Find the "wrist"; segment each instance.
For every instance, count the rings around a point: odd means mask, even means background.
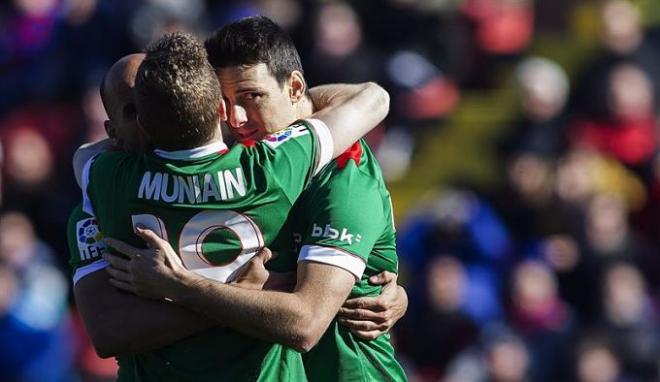
[[[184,268],[174,271],[174,276],[171,281],[166,287],[168,291],[168,296],[173,302],[180,303],[185,302],[191,291],[193,293],[200,283],[204,278],[197,274]]]

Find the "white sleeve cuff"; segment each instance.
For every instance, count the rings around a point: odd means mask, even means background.
[[[337,248],[313,245],[304,245],[301,249],[298,259],[298,262],[305,261],[311,261],[336,266],[346,270],[355,276],[356,282],[360,280],[366,267],[366,264],[364,260],[350,253]]]
[[[73,170],[76,181],[79,187],[82,187],[83,168],[89,159],[98,155],[99,154],[110,150],[112,146],[110,140],[106,138],[106,139],[96,142],[83,144],[75,151],[73,158]]]
[[[101,259],[94,262],[79,268],[75,270],[73,277],[73,285],[76,285],[79,280],[88,275],[92,273],[103,269],[110,265],[108,262],[102,259]]]
[[[84,212],[90,215],[95,216],[92,205],[91,201],[88,195],[89,179],[90,172],[91,166],[97,156],[94,156],[87,161],[84,165],[82,171],[82,195],[83,203],[82,208]]]
[[[327,164],[333,159],[334,145],[333,139],[329,129],[324,122],[318,119],[309,118],[304,120],[307,121],[313,133],[317,137],[318,147],[318,156],[315,168],[313,174],[315,175]]]

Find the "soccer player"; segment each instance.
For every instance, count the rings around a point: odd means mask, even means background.
[[[164,346],[216,325],[213,321],[171,304],[165,304],[119,292],[108,283],[105,272],[97,272],[107,265],[101,257],[107,248],[94,216],[84,212],[81,203],[71,213],[68,224],[67,233],[70,252],[70,264],[73,271],[74,295],[86,325],[87,330],[98,353],[104,357],[119,354],[134,354]],[[152,149],[147,136],[137,125],[136,108],[133,92],[135,79],[138,68],[144,58],[144,53],[127,55],[117,61],[104,76],[100,89],[102,101],[109,118],[104,123],[109,139],[95,145],[94,151],[110,150],[143,153]],[[75,170],[77,181],[81,185],[81,172]],[[83,164],[77,164],[76,168],[81,169]],[[82,147],[89,148],[89,144]]]
[[[358,137],[381,120],[386,112],[386,96],[370,86],[347,102],[348,106],[341,105],[317,114],[331,126],[331,130],[318,120],[304,121],[251,147],[239,146],[229,151],[223,146],[218,127],[218,112],[224,114],[217,82],[201,47],[191,38],[180,33],[163,38],[151,48],[140,68],[136,82],[136,98],[140,123],[158,149],[153,154],[137,155],[106,153],[88,162],[83,172],[83,188],[87,193],[84,206],[87,212],[95,212],[101,228],[107,234],[136,243],[132,230],[144,225],[156,230],[178,247],[185,266],[209,277],[225,282],[265,244],[278,247],[289,241],[290,233],[284,222],[292,203],[314,173],[332,157],[342,152]],[[262,378],[297,379],[301,377],[297,356],[282,346],[252,340],[233,331],[216,329],[155,352],[120,358],[120,379],[197,380],[208,378],[238,380]],[[278,331],[277,322],[268,330],[255,330],[253,321],[260,317],[235,307],[256,296],[270,293],[242,289],[227,285],[237,297],[226,305],[228,318],[224,321],[250,334],[269,339]],[[90,294],[83,303],[89,310],[82,315],[92,320],[120,307],[110,302],[94,303]],[[378,110],[372,119],[351,124],[351,130],[344,127],[355,114],[352,102],[363,103]],[[130,307],[124,307],[125,320],[130,320]],[[167,317],[159,317],[154,320],[157,325]],[[309,288],[323,287],[318,282]],[[155,310],[164,309],[159,302]]]
[[[315,318],[309,325],[308,342],[315,344],[336,313],[342,300],[332,295],[344,296],[350,291],[353,298],[379,294],[380,287],[369,284],[369,278],[384,270],[397,272],[397,260],[390,197],[375,159],[365,144],[358,143],[318,174],[300,198],[292,215],[296,248],[302,268],[308,263],[321,264],[343,270],[354,278],[336,280],[336,290],[328,290],[327,295],[309,299],[301,292],[308,281],[299,277],[297,291],[300,314]],[[296,50],[284,31],[265,17],[247,18],[229,25],[206,41],[209,57],[219,76],[229,112],[228,118],[233,133],[248,146],[284,125],[313,113],[312,102],[292,104],[289,95],[299,88],[304,95],[305,84]],[[378,325],[360,322],[368,333],[358,333],[374,337],[374,341],[362,341],[334,320],[318,347],[305,356],[305,369],[310,380],[406,380],[403,370],[396,360],[387,334],[381,335]],[[207,300],[179,301],[209,315],[214,314],[212,297]],[[149,242],[165,253],[174,254],[165,242],[154,239]],[[130,286],[148,294],[156,284]],[[358,310],[359,314],[375,319],[386,320],[373,312]],[[148,272],[139,276],[148,277]]]
[[[300,263],[311,262],[327,264],[343,269],[355,277],[354,282],[342,286],[351,290],[350,297],[355,298],[377,295],[381,288],[369,282],[369,278],[383,271],[397,272],[398,258],[390,195],[385,185],[380,168],[368,146],[362,140],[322,170],[299,199],[293,212],[294,251]],[[298,119],[308,117],[313,111],[313,102],[306,102],[307,108],[291,105],[288,95],[293,89],[306,87],[298,52],[284,30],[266,17],[249,17],[226,26],[207,39],[205,43],[211,62],[219,77],[228,109],[228,121],[233,134],[240,140],[258,139]],[[364,334],[373,341],[363,341],[334,320],[317,347],[303,357],[309,379],[315,381],[356,380],[405,380],[403,370],[394,357],[394,350],[389,340],[389,334],[384,334],[370,321],[361,322]],[[358,311],[372,320],[385,319],[370,311]],[[334,316],[335,309],[330,317],[318,318],[325,323]]]

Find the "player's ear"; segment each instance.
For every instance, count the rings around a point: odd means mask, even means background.
[[[221,99],[220,105],[219,105],[218,109],[218,113],[221,121],[222,121],[226,122],[228,118],[226,104],[224,99]]]
[[[291,102],[295,104],[302,99],[305,95],[307,88],[307,86],[303,75],[300,71],[294,70],[291,74],[289,78],[289,94]]]

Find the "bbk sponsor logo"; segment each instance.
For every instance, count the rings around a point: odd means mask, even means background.
[[[332,227],[330,224],[326,224],[325,227],[319,226],[317,224],[313,224],[312,237],[320,237],[332,239],[337,240],[348,243],[350,246],[355,242],[361,242],[362,236],[358,234],[356,235],[351,234],[346,228],[340,230]]]

